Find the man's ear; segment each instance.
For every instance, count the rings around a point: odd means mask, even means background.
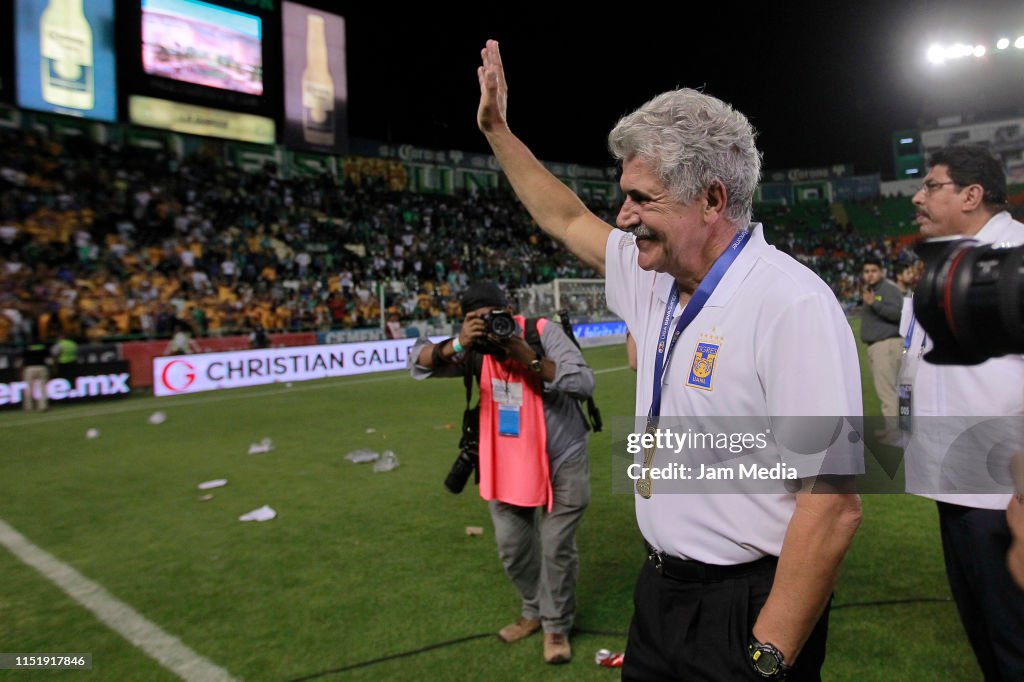
[[[963,188],[964,196],[962,207],[965,212],[973,211],[977,209],[983,204],[985,191],[983,187],[979,184],[973,184]]]
[[[714,179],[709,185],[707,189],[705,202],[703,210],[705,222],[709,223],[714,223],[725,214],[725,209],[728,198],[728,191],[723,183],[719,179]]]

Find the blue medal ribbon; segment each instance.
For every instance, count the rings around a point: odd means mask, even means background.
[[[666,343],[673,313],[679,299],[678,282],[673,281],[659,337],[655,362],[653,394],[648,420],[648,428],[656,426],[661,407],[663,378],[668,369],[674,347],[683,332],[701,311],[712,293],[751,237],[751,232],[744,230],[738,232],[728,248],[717,259],[686,305],[676,324],[667,348]]]

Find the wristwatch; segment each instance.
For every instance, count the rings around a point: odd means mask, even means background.
[[[543,370],[543,359],[540,354],[536,354],[535,359],[529,363],[529,369],[537,374],[541,374]]]
[[[769,680],[784,680],[793,667],[785,664],[784,656],[775,646],[769,643],[762,643],[752,637],[748,647],[748,655],[752,668],[761,678]]]

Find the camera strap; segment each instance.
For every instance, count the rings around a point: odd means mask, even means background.
[[[473,446],[475,450],[478,437],[480,413],[480,402],[475,407],[471,407],[472,391],[474,376],[479,380],[483,362],[483,356],[467,348],[465,360],[463,364],[464,372],[464,384],[466,392],[466,404],[463,415],[462,432],[460,440],[460,448],[464,448],[470,445],[469,439],[473,440]],[[474,465],[474,478],[476,485],[480,484],[480,469],[478,465]]]
[[[470,410],[472,395],[472,389],[474,376],[478,382],[482,372],[483,356],[475,352],[471,349],[467,349],[465,360],[463,364],[464,370],[464,382],[466,393],[466,411]]]

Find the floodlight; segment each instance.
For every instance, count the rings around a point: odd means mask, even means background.
[[[1017,49],[1024,49],[1024,36],[1020,36],[1015,40],[1014,45]]]
[[[957,59],[971,56],[974,52],[975,48],[974,46],[961,43],[956,43],[944,49],[944,56],[948,59]]]
[[[973,55],[978,58],[985,56],[987,50],[985,46],[981,45],[976,45],[973,50]]]
[[[1009,47],[1010,43],[1009,39],[1004,37],[999,39],[996,44],[997,49],[1001,50],[1005,50]]]

